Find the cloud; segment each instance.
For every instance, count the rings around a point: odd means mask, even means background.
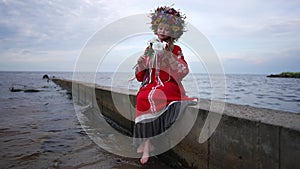
[[[209,1],[194,1],[186,4],[182,6],[186,6],[188,13],[188,20],[195,24],[199,26],[199,28],[211,35],[215,35],[219,36],[225,33],[224,35],[230,35],[228,36],[244,33],[248,34],[250,30],[251,31],[255,30],[265,24],[271,22],[275,23],[280,22],[287,20],[295,20],[299,18],[300,11],[296,9],[300,5],[299,1],[288,2],[281,0],[271,3],[267,1],[258,0],[248,1],[242,1],[230,0],[225,2]]]
[[[23,1],[8,1],[1,4],[1,16],[6,19],[0,21],[1,28],[7,28],[2,32],[7,35],[3,39],[10,43],[13,37],[18,39],[15,39],[21,43],[15,44],[21,47],[27,43],[36,45],[40,48],[46,48],[52,45],[64,45],[71,42],[74,48],[82,46],[81,41],[87,40],[89,36],[101,26],[102,22],[107,22],[107,10],[104,5],[98,4],[101,2],[91,1],[38,1],[31,1],[30,3]],[[13,30],[13,34],[6,34],[8,29]],[[70,41],[77,41],[77,46]]]
[[[298,72],[300,69],[300,59],[299,55],[300,51],[300,48],[289,48],[291,49],[287,49],[276,51],[263,53],[259,53],[251,57],[251,56],[244,55],[233,57],[223,58],[223,64],[226,72],[233,73],[262,73],[267,74],[274,73],[278,73],[286,71]]]
[[[6,52],[2,52],[1,54],[0,67],[0,71],[21,71],[25,70],[29,71],[33,70],[34,71],[71,71],[74,69],[75,63],[75,59],[77,55],[80,51],[76,50],[55,50],[47,51],[49,50],[41,51],[34,50],[28,49],[23,49],[21,50],[11,50]]]
[[[186,14],[188,22],[199,29],[210,40],[225,65],[232,65],[226,69],[231,70],[236,72],[250,70],[251,67],[258,65],[266,65],[261,68],[261,72],[272,70],[268,63],[277,65],[276,60],[280,60],[287,68],[291,65],[298,66],[288,60],[280,59],[283,55],[290,59],[299,60],[292,54],[292,50],[297,51],[297,46],[300,42],[300,12],[299,10],[300,2],[279,0],[271,3],[263,0],[243,1],[230,0],[225,2],[215,1],[192,1],[188,3],[179,0],[171,1],[148,1],[132,0],[125,3],[116,0],[106,1],[102,0],[44,1],[30,1],[2,0],[0,3],[0,15],[2,19],[0,21],[0,51],[1,63],[12,67],[19,68],[19,64],[23,63],[34,67],[34,63],[42,64],[45,66],[55,67],[56,61],[61,61],[61,64],[71,69],[70,63],[74,63],[82,48],[90,38],[99,30],[111,23],[123,17],[130,16],[134,14],[148,13],[156,7],[160,5],[170,5],[175,3],[175,8],[180,8],[182,12]],[[134,43],[116,47],[116,50],[125,51],[130,47],[134,48],[136,44]],[[27,66],[26,70],[32,67]],[[196,61],[192,58],[191,62]],[[284,67],[277,66],[279,69]],[[133,24],[132,27],[137,26]]]
[[[79,55],[81,49],[92,34],[104,24],[111,15],[107,15],[109,9],[100,1],[32,1],[28,2],[22,1],[0,1],[0,12],[1,18],[6,18],[0,20],[0,54],[2,66],[1,69],[8,67],[19,69],[19,63],[24,63],[24,65],[30,65],[36,63],[42,64],[46,69],[50,64],[52,68],[59,61],[63,65],[68,65],[69,62],[74,63],[77,55]],[[31,69],[31,66],[21,66],[26,69]],[[66,66],[69,70],[73,70],[70,66]]]

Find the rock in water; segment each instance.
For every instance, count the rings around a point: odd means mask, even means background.
[[[46,73],[43,77],[43,79],[49,79],[49,77]]]

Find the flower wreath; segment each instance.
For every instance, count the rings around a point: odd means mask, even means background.
[[[178,10],[175,10],[175,9],[171,7],[163,6],[164,7],[159,7],[152,13],[150,15],[152,21],[151,22],[151,28],[155,34],[157,33],[157,29],[159,24],[161,23],[165,23],[170,25],[171,29],[171,35],[172,41],[174,41],[178,40],[185,30],[184,28],[185,26],[184,18],[185,20],[186,18],[187,17]]]

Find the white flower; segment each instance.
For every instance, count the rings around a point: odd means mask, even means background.
[[[161,51],[165,49],[166,45],[166,42],[156,42],[152,44],[153,50],[157,51]]]
[[[152,45],[153,50],[157,51],[161,51],[164,50],[167,44],[166,42],[162,42],[158,39],[156,38],[154,38],[148,41],[149,45],[153,44]]]

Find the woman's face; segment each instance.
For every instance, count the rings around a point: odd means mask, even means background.
[[[164,23],[160,23],[158,26],[157,30],[157,34],[158,38],[162,41],[165,41],[169,39],[170,38],[171,30],[169,25]]]

